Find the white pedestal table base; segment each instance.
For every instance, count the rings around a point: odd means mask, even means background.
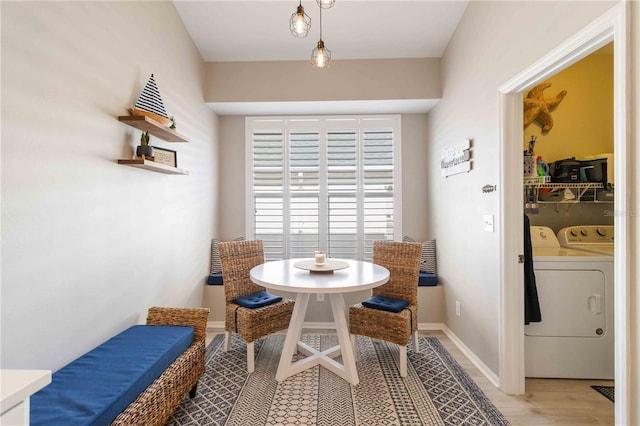
[[[328,294],[335,324],[339,345],[323,351],[319,351],[300,341],[301,332],[310,296],[310,293],[298,293],[290,323],[275,379],[280,382],[291,376],[310,368],[319,365],[348,381],[353,385],[358,385],[359,381],[353,349],[351,345],[348,326],[346,316],[344,299],[342,293],[332,293]],[[295,362],[291,362],[296,350],[307,357]],[[342,354],[342,364],[334,359]]]

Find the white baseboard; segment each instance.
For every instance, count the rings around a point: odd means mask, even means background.
[[[421,331],[435,331],[439,330],[443,332],[446,327],[444,323],[419,323],[418,326],[418,330]]]
[[[444,323],[418,323],[418,330],[423,331],[430,331],[439,330],[444,332],[447,336],[479,370],[496,388],[499,388],[499,377],[478,358]],[[331,330],[335,329],[335,324],[332,322],[305,322],[302,329],[322,329]],[[224,321],[208,321],[207,325],[207,329],[215,329],[224,330]]]
[[[212,329],[219,329],[224,330],[225,321],[208,321],[207,324],[207,330]]]
[[[500,380],[498,376],[489,368],[476,356],[474,352],[469,349],[447,326],[443,324],[444,328],[442,329],[447,336],[463,353],[480,371],[491,383],[494,387],[499,388],[500,384]]]

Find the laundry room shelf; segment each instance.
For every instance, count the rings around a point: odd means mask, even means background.
[[[524,177],[523,179],[523,183],[525,187],[527,187],[539,185],[546,185],[550,183],[550,176],[533,176],[529,177]]]
[[[562,189],[566,188],[573,189],[603,189],[603,184],[594,182],[588,183],[552,183],[525,183],[524,186],[539,188]]]
[[[604,185],[601,183],[590,182],[586,183],[570,183],[546,182],[532,178],[524,179],[523,187],[525,191],[525,199],[529,199],[529,202],[554,204],[597,203],[611,203],[611,200],[601,201],[597,199],[597,191],[604,189]],[[549,192],[560,193],[557,191],[565,191],[569,189],[571,198],[547,199],[543,194]],[[547,191],[540,191],[546,189]],[[532,195],[530,191],[534,192]]]

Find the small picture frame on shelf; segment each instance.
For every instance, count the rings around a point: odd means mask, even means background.
[[[177,155],[176,151],[157,147],[153,145],[154,153],[154,162],[158,163],[173,167],[177,167]]]

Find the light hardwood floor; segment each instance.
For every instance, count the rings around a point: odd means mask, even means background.
[[[419,335],[428,336],[435,336],[470,376],[498,409],[513,426],[524,425],[614,425],[614,404],[589,386],[594,385],[601,385],[612,386],[614,381],[590,380],[536,379],[526,379],[525,395],[517,396],[506,395],[492,385],[489,381],[457,347],[442,331],[421,331]],[[225,332],[220,329],[208,329],[208,343],[215,334]],[[315,330],[302,330],[311,333],[332,333],[332,330]]]
[[[456,360],[467,372],[486,395],[513,426],[526,425],[614,425],[614,404],[606,398],[591,388],[591,385],[613,386],[614,382],[599,380],[533,379],[526,379],[525,394],[520,396],[514,396],[506,395],[492,385],[489,381],[457,347],[442,331],[420,332],[421,335],[437,336],[442,344]]]

